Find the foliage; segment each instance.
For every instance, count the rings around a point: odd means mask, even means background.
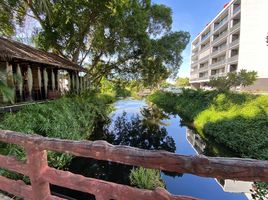
[[[185,77],[187,78],[177,78],[176,81],[175,85],[182,87],[190,86],[189,79],[190,78]]]
[[[98,85],[101,79],[108,76],[119,77],[128,80],[133,80],[138,79],[148,85],[156,84],[157,81],[165,79],[170,75],[176,75],[182,62],[181,54],[188,44],[190,36],[188,32],[171,32],[172,20],[172,10],[164,5],[154,4],[149,0],[116,0],[90,1],[86,0],[62,1],[33,0],[31,1],[23,0],[19,1],[9,0],[1,0],[1,4],[0,10],[5,12],[0,14],[2,34],[8,36],[13,35],[16,26],[23,25],[26,16],[30,16],[39,23],[40,28],[35,28],[32,34],[35,42],[37,46],[45,50],[50,50],[79,64],[85,64],[89,68],[87,76],[88,80]]]
[[[164,188],[165,186],[164,182],[161,179],[160,170],[151,169],[147,169],[142,167],[137,167],[139,168],[134,168],[131,170],[130,177],[131,185],[136,186],[139,188],[146,189],[150,189],[150,190],[160,187]]]
[[[208,84],[208,86],[215,88],[221,92],[229,91],[231,87],[243,86],[243,87],[251,85],[256,81],[257,77],[257,72],[255,71],[251,71],[247,72],[247,70],[242,69],[241,71],[237,73],[235,72],[231,72],[227,74],[227,76],[218,77],[216,78],[212,78]]]
[[[131,96],[131,92],[128,88],[127,90],[127,84],[119,80],[108,80],[104,78],[103,77],[100,83],[100,92],[102,93],[106,93],[112,96],[117,97],[127,97]]]
[[[0,98],[2,97],[4,101],[8,101],[13,102],[14,100],[14,90],[6,84],[7,80],[7,78],[5,77],[7,77],[6,73],[0,72]]]
[[[241,156],[259,159],[268,159],[268,137],[267,133],[268,127],[268,96],[256,96],[248,94],[241,94],[228,92],[224,93],[219,93],[215,91],[210,92],[189,90],[184,90],[181,95],[177,95],[168,93],[160,92],[151,95],[150,100],[168,112],[178,113],[183,119],[192,122],[197,131],[205,138],[210,137],[216,140],[216,142],[227,147]]]
[[[268,183],[255,183],[254,186],[257,187],[253,190],[251,191],[253,192],[252,197],[254,200],[264,200],[268,199],[266,198],[268,194]]]
[[[111,110],[107,104],[111,102],[112,99],[104,95],[99,95],[92,93],[86,93],[79,96],[72,96],[62,98],[49,103],[32,105],[28,106],[17,113],[13,114],[6,114],[0,124],[0,129],[11,130],[31,134],[38,134],[43,136],[63,139],[78,140],[87,139],[97,127],[100,122],[109,121],[108,115]],[[67,155],[63,156],[61,154],[53,153],[49,153],[49,163],[55,167],[62,167],[70,160],[70,156]],[[25,156],[21,149],[14,145],[1,143],[0,148],[1,153],[11,155],[16,155],[21,159]]]

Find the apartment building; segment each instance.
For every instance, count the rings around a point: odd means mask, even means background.
[[[268,48],[266,43],[266,39],[268,31],[268,0],[233,0],[225,5],[223,9],[202,31],[192,42],[190,82],[192,86],[197,88],[201,87],[205,87],[207,82],[214,77],[224,76],[229,72],[240,71],[241,69],[254,70],[258,72],[258,79],[253,86],[242,89],[255,90],[268,90]]]

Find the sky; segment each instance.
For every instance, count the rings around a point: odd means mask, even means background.
[[[228,0],[151,0],[157,4],[163,4],[171,8],[173,13],[173,22],[172,31],[187,31],[190,33],[191,37],[190,41],[187,47],[182,54],[183,58],[183,63],[180,69],[178,76],[181,77],[189,77],[190,73],[190,66],[191,44],[192,40],[203,30],[207,23],[209,23],[223,8],[225,4],[229,2]]]

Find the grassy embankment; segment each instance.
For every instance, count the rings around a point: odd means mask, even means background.
[[[201,136],[206,140],[210,137],[219,144],[223,145],[242,157],[248,157],[258,159],[268,159],[268,96],[258,96],[249,94],[227,93],[219,93],[215,91],[203,91],[185,90],[182,94],[178,95],[170,93],[160,92],[156,92],[149,97],[150,101],[162,108],[169,113],[179,114],[183,120],[191,122]]]

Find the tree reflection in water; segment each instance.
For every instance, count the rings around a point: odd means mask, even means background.
[[[165,150],[171,152],[175,152],[176,148],[173,138],[169,136],[167,130],[163,126],[162,120],[168,119],[168,115],[156,107],[142,108],[141,115],[143,116],[132,116],[130,120],[128,120],[126,111],[114,121],[112,128],[107,125],[97,127],[95,133],[90,138],[90,140],[105,140],[110,143],[116,145],[125,145],[151,150]],[[95,159],[76,157],[70,162],[69,171],[89,177],[100,179],[122,184],[130,185],[129,174],[133,166],[124,165],[112,162],[95,160]],[[90,197],[86,194],[70,192],[66,191],[66,195],[75,196],[76,199],[78,195],[80,199],[87,199]],[[178,174],[166,173],[171,176],[181,176]]]

